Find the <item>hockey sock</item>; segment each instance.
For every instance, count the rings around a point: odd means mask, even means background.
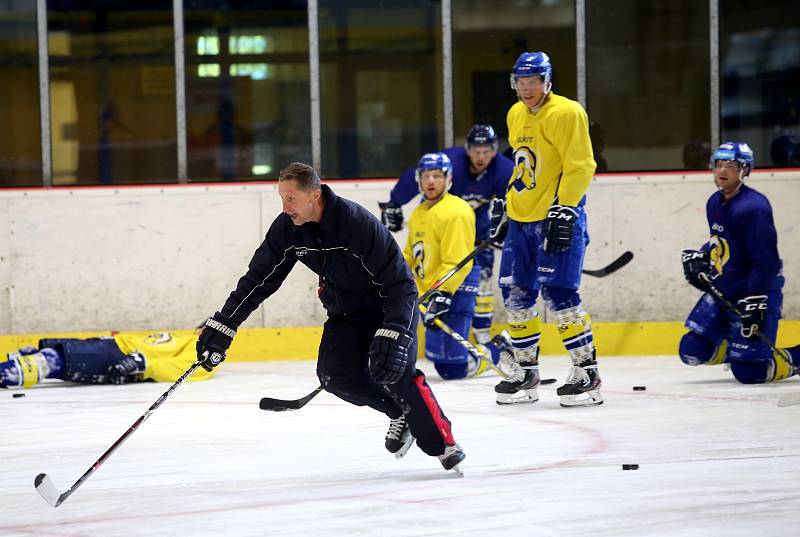
[[[490,329],[493,315],[494,305],[494,297],[490,280],[481,279],[476,297],[475,309],[472,321],[473,332],[477,343],[484,344],[490,340]]]
[[[774,362],[774,371],[771,382],[780,381],[793,375],[795,371],[793,367],[787,362],[787,358],[791,357],[790,353],[787,353],[788,349],[779,349],[778,352],[782,353],[782,356],[777,353],[773,355],[772,359]]]
[[[508,310],[508,318],[509,332],[514,350],[514,354],[516,361],[520,363],[535,362],[538,355],[538,346],[541,335],[541,322],[538,314],[534,308],[530,308],[523,310]]]
[[[584,311],[581,305],[579,305],[554,312],[558,322],[558,330],[564,345],[570,356],[574,365],[579,365],[593,356],[594,349],[591,323],[591,319],[588,313]]]

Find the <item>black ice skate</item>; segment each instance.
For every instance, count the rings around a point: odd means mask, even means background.
[[[515,360],[510,338],[504,331],[491,341],[500,349],[500,367],[508,374],[508,378],[495,386],[497,404],[504,405],[527,403],[535,403],[538,399],[538,387],[540,383],[540,377],[538,367],[538,348],[536,354],[537,358],[531,361],[520,363]]]
[[[596,361],[593,357],[577,366],[573,366],[564,384],[556,390],[559,397],[561,406],[566,407],[595,406],[603,403],[603,399],[599,391],[602,383],[598,370],[598,366]]]
[[[402,415],[398,418],[391,420],[389,428],[385,438],[385,447],[389,452],[394,454],[396,459],[402,458],[408,451],[414,443],[415,438],[410,431],[409,425],[404,415]]]
[[[445,450],[443,454],[439,455],[438,458],[445,470],[454,470],[459,476],[463,476],[463,470],[460,463],[464,460],[466,456],[464,452],[458,444],[444,446]]]

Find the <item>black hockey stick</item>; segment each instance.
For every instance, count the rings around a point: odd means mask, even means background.
[[[200,364],[199,359],[184,373],[178,379],[167,391],[163,393],[149,409],[135,421],[125,433],[115,441],[113,445],[105,451],[95,463],[65,492],[59,493],[50,477],[44,473],[37,475],[34,481],[34,486],[41,496],[53,507],[57,507],[61,504],[72,494],[116,451],[127,438],[135,432],[138,428],[184,381]]]
[[[631,251],[625,251],[622,255],[605,267],[596,270],[584,269],[583,268],[582,273],[591,276],[601,278],[612,274],[625,266],[635,257]]]
[[[710,293],[728,310],[741,319],[742,314],[737,307],[726,298],[712,282],[711,278],[705,273],[700,272],[699,278],[703,280]],[[767,336],[762,333],[756,328],[754,333],[769,347],[773,354],[778,356],[789,366],[791,371],[796,371],[791,359],[785,355],[785,350],[777,349]]]
[[[293,400],[285,400],[266,397],[260,399],[259,408],[263,410],[276,411],[298,410],[304,406],[323,390],[323,386],[319,386],[307,395],[301,398]]]

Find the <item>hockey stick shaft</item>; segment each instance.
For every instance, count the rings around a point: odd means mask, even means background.
[[[427,301],[433,293],[481,252],[491,246],[491,240],[487,240],[482,242],[471,251],[467,256],[435,282],[431,286],[423,295],[418,298],[418,303],[423,303]]]
[[[136,420],[123,435],[119,437],[81,477],[64,493],[58,494],[50,478],[44,473],[37,475],[34,481],[35,487],[42,497],[55,508],[62,503],[80,487],[139,427],[153,412],[163,404],[166,400],[200,365],[199,359],[165,392],[151,405],[149,409]]]
[[[614,273],[628,264],[632,260],[634,256],[631,251],[626,251],[608,265],[600,269],[583,269],[581,273],[600,278],[610,275]]]
[[[705,283],[710,293],[727,309],[741,320],[742,314],[736,306],[728,300],[712,282],[711,278],[706,273],[700,273],[699,276]],[[770,348],[774,355],[778,355],[793,372],[795,368],[790,359],[786,356],[782,350],[776,348],[772,341],[757,328],[754,333]]]
[[[499,368],[483,353],[476,347],[440,319],[436,318],[434,322],[436,326],[462,346],[468,353],[479,361],[483,361],[494,371],[503,378],[507,379],[508,375]],[[421,304],[418,306],[423,316],[427,310],[425,306]]]

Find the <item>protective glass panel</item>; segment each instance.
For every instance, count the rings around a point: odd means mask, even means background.
[[[276,179],[280,169],[294,161],[311,162],[310,101],[308,59],[307,2],[285,0],[266,3],[256,0],[186,0],[185,6],[188,162],[189,177],[192,182]]]
[[[396,177],[406,168],[416,163],[422,153],[436,149],[442,141],[441,22],[441,6],[439,1],[418,1],[390,0],[376,3],[359,0],[320,0],[319,5],[323,172],[325,176],[343,178]]]
[[[753,148],[756,167],[800,167],[800,11],[795,3],[779,0],[721,0],[720,5],[720,64],[721,102],[721,141],[746,141]]]
[[[671,2],[632,2],[628,0],[593,0],[586,3],[587,35],[587,104],[598,171],[625,171],[707,169],[710,143],[709,12],[708,2],[685,1]]]
[[[167,183],[177,181],[177,144],[176,139],[174,48],[172,5],[171,0],[121,0],[110,2],[99,0],[75,2],[48,0],[48,38],[49,42],[53,179],[55,185],[95,184]]]
[[[0,186],[42,186],[40,126],[36,18],[36,0],[7,1],[0,1],[0,113],[5,125],[0,131]]]

